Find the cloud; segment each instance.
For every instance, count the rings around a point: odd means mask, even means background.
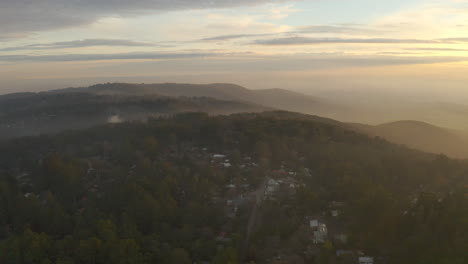
[[[428,47],[430,48],[423,47],[421,48],[406,48],[405,50],[423,51],[451,51],[455,52],[468,51],[468,49],[464,49],[450,48],[436,48]]]
[[[427,54],[423,52],[397,52],[399,51],[395,52],[388,51],[386,52],[379,52],[375,54],[380,55],[396,55],[400,56],[409,55],[418,55]]]
[[[323,38],[301,37],[286,37],[284,38],[280,38],[261,40],[256,40],[251,44],[264,45],[300,45],[323,44],[438,44],[444,42],[437,40],[410,39],[377,38]]]
[[[271,19],[276,19],[278,20],[283,19],[288,17],[292,14],[300,11],[299,10],[299,9],[294,8],[292,5],[284,5],[280,6],[276,6],[270,9],[270,14],[268,17]]]
[[[449,38],[458,34],[463,30],[460,26],[465,24],[467,15],[466,0],[436,0],[432,1],[423,1],[419,4],[411,6],[377,18],[373,21],[373,25],[377,27],[392,29],[401,36],[410,36],[414,38]]]
[[[240,34],[222,35],[204,38],[199,41],[225,41],[244,38],[252,38],[274,36],[291,34],[318,34],[322,33],[339,34],[379,34],[387,32],[383,30],[376,30],[365,27],[361,25],[349,24],[341,24],[337,25],[316,25],[302,26],[294,28],[287,28],[291,30],[280,32],[274,33],[252,34]]]
[[[268,36],[277,35],[275,34],[268,34],[264,33],[266,34],[239,34],[227,35],[223,35],[205,38],[204,38],[199,41],[224,41],[236,39],[247,38],[251,38]]]
[[[468,42],[468,38],[443,38],[445,39],[441,39],[441,40],[453,42],[457,42],[464,43]]]
[[[123,0],[41,0],[0,0],[0,31],[4,36],[8,36],[13,33],[23,33],[48,30],[92,23],[100,18],[110,16],[132,16],[159,12],[198,9],[220,8],[224,8],[248,5],[256,5],[266,3],[275,3],[284,2],[288,0],[215,0],[135,0],[133,1]]]
[[[342,33],[349,34],[360,34],[381,33],[385,32],[381,30],[374,30],[366,28],[349,25],[311,25],[307,26],[303,26],[292,29],[289,31],[274,33],[252,34],[240,34],[222,35],[204,38],[199,41],[224,41],[243,38],[251,38],[272,36],[284,34],[308,34],[331,33],[338,34]]]
[[[247,54],[245,53],[225,53],[209,51],[204,52],[185,52],[163,53],[146,52],[130,53],[102,54],[78,54],[44,55],[0,55],[0,61],[13,62],[56,62],[89,61],[112,60],[161,60],[184,59],[211,57],[217,57],[228,56],[236,54]]]
[[[355,34],[379,33],[382,33],[385,31],[381,30],[375,30],[363,27],[360,27],[348,25],[308,25],[310,26],[306,26],[300,27],[296,30],[301,33],[334,33]]]
[[[58,42],[37,44],[33,44],[17,47],[12,47],[0,49],[0,51],[8,51],[31,50],[43,50],[56,49],[79,48],[91,47],[102,46],[114,46],[137,47],[145,47],[160,46],[155,44],[143,42],[138,42],[129,40],[117,39],[87,39],[83,40],[79,40],[62,42]]]

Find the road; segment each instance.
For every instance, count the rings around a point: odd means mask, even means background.
[[[265,177],[265,178],[257,190],[252,193],[252,199],[253,205],[252,209],[247,226],[246,235],[243,243],[242,250],[242,259],[245,260],[247,256],[247,254],[249,247],[250,238],[255,226],[256,220],[257,222],[258,207],[260,206],[264,199],[265,192],[267,185],[268,181],[268,177]]]

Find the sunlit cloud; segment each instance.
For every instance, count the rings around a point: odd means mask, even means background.
[[[280,38],[263,40],[258,40],[252,43],[262,45],[299,45],[322,44],[429,44],[439,44],[444,42],[440,40],[433,40],[411,39],[401,39],[379,38],[323,38],[301,37],[288,37],[284,38]]]
[[[224,53],[209,51],[205,52],[190,52],[168,53],[126,53],[104,54],[74,54],[52,55],[0,55],[0,61],[19,62],[55,62],[78,61],[90,61],[113,60],[145,60],[176,59],[199,58],[231,55],[231,53]]]
[[[395,3],[395,8],[375,13],[372,7],[363,5],[358,11],[362,13],[362,17],[347,15],[357,10],[343,10],[343,2],[311,0],[295,1],[270,0],[238,1],[225,0],[215,1],[196,0],[192,1],[178,0],[96,1],[87,0],[81,1],[63,0],[59,6],[56,0],[37,1],[32,4],[27,0],[6,0],[0,2],[0,71],[2,80],[11,79],[15,70],[21,72],[21,78],[27,78],[40,70],[48,73],[40,76],[79,76],[71,65],[89,62],[110,76],[121,74],[140,76],[139,72],[164,72],[163,66],[172,69],[184,69],[183,75],[209,74],[221,70],[235,74],[246,74],[246,69],[267,72],[287,71],[290,77],[294,71],[308,70],[316,72],[336,68],[357,68],[392,67],[392,71],[403,65],[414,65],[415,69],[420,69],[420,65],[440,65],[465,62],[468,55],[468,1],[407,0]],[[311,15],[311,10],[321,10],[325,5],[330,9],[321,16]],[[360,5],[368,0],[348,0]],[[375,0],[375,5],[385,5],[383,0]],[[57,64],[65,63],[64,69],[57,70]],[[102,71],[92,71],[93,77]],[[88,74],[87,69],[82,69],[84,76]]]
[[[186,10],[201,9],[226,8],[240,6],[252,6],[266,3],[285,2],[276,0],[240,0],[236,1],[228,0],[219,0],[215,1],[203,0],[193,0],[189,1],[181,0],[149,0],[127,1],[119,0],[115,1],[107,0],[99,0],[101,1],[89,0],[78,1],[70,0],[63,0],[59,1],[53,0],[32,1],[28,0],[2,0],[0,3],[0,32],[12,33],[41,31],[89,24],[103,17],[116,16],[128,16],[128,17],[161,12]]]
[[[60,42],[47,43],[37,44],[32,44],[23,46],[6,48],[0,49],[0,51],[9,51],[32,50],[40,50],[55,49],[78,48],[90,47],[103,46],[109,46],[132,47],[153,47],[158,45],[151,43],[140,42],[128,40],[114,39],[87,39],[85,40],[80,40]]]

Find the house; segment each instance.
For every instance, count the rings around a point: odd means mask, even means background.
[[[344,206],[344,203],[342,202],[337,201],[333,201],[330,203],[330,207],[333,208],[339,208]]]
[[[241,184],[241,188],[246,189],[246,190],[250,189],[251,185],[250,187],[250,184]]]
[[[334,236],[335,240],[340,242],[343,243],[347,243],[348,239],[348,236],[345,234],[338,234]]]
[[[374,264],[374,258],[372,257],[366,256],[362,256],[364,257],[359,257],[359,264]]]
[[[287,177],[288,173],[283,169],[278,169],[280,170],[276,170],[272,171],[272,175],[275,177],[280,178]]]
[[[348,255],[352,255],[355,253],[351,250],[336,250],[336,256],[340,257],[341,256]]]
[[[318,228],[319,222],[318,220],[310,220],[310,227],[314,229]]]
[[[279,186],[280,183],[277,181],[273,179],[269,179],[268,182],[268,186]]]
[[[277,181],[273,179],[269,179],[267,183],[267,184],[265,192],[265,198],[268,199],[273,200],[273,195],[278,189],[280,185],[281,184]]]
[[[303,175],[307,177],[311,177],[312,175],[311,170],[308,168],[304,168],[303,171]]]
[[[230,243],[231,241],[231,239],[226,232],[220,232],[216,238],[216,242],[221,243]]]
[[[337,217],[341,214],[340,210],[331,210],[330,213],[333,217]]]
[[[313,232],[313,237],[312,239],[315,244],[321,243],[325,243],[325,242],[327,239],[328,234],[328,230],[326,224],[318,222],[320,221],[316,219],[313,219],[309,221],[309,225]]]
[[[319,224],[316,231],[313,232],[313,242],[316,244],[321,243],[325,243],[325,242],[327,239],[328,234],[328,230],[326,225],[322,223],[319,223]]]

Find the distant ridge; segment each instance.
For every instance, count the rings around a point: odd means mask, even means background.
[[[373,126],[358,124],[350,125],[359,131],[366,133],[371,136],[378,136],[386,139],[391,142],[405,145],[409,147],[414,148],[433,153],[442,153],[452,157],[463,158],[468,158],[468,137],[465,133],[458,131],[440,127],[425,122],[410,120],[403,120]]]
[[[172,83],[150,84],[108,83],[79,88],[69,88],[38,93],[22,93],[0,96],[0,133],[16,136],[21,135],[29,135],[27,131],[34,127],[41,128],[35,133],[41,133],[86,127],[106,122],[109,115],[116,113],[124,114],[124,120],[139,119],[156,114],[164,114],[188,111],[201,111],[218,114],[280,110],[304,113],[304,115],[291,114],[283,111],[270,112],[266,115],[275,115],[279,118],[289,118],[320,121],[348,128],[368,135],[372,137],[378,136],[392,142],[431,153],[441,153],[458,158],[468,158],[468,134],[419,121],[407,120],[386,123],[374,126],[357,123],[343,123],[335,120],[338,116],[355,111],[355,109],[328,102],[320,98],[278,88],[255,90],[251,90],[238,85],[226,83],[200,84],[184,84]],[[74,124],[68,123],[65,127],[59,123],[70,120],[70,116],[74,118]],[[11,123],[23,132],[19,133],[9,127]],[[80,110],[84,105],[86,109],[95,109],[84,113]],[[58,117],[54,116],[56,112],[63,113]],[[72,104],[76,109],[70,113]],[[34,126],[27,127],[28,122]]]
[[[56,133],[66,130],[82,129],[118,121],[143,121],[152,117],[172,115],[183,112],[205,112],[211,114],[228,114],[246,112],[255,112],[271,110],[272,109],[251,103],[231,100],[223,100],[206,97],[171,97],[154,94],[138,94],[128,85],[113,85],[112,87],[104,86],[99,86],[95,89],[88,88],[66,89],[48,92],[12,94],[0,96],[0,139],[16,137]],[[94,93],[86,92],[93,89]]]
[[[149,84],[108,83],[106,84],[99,84],[84,88],[72,88],[61,90],[56,90],[56,92],[79,91],[104,95],[116,94],[127,95],[153,95],[177,97],[209,97],[222,100],[230,100],[253,103],[267,107],[290,111],[316,115],[333,118],[337,112],[347,111],[341,106],[320,98],[300,93],[278,88],[256,90],[252,90],[235,84],[224,83],[202,84],[187,84],[171,83]]]

